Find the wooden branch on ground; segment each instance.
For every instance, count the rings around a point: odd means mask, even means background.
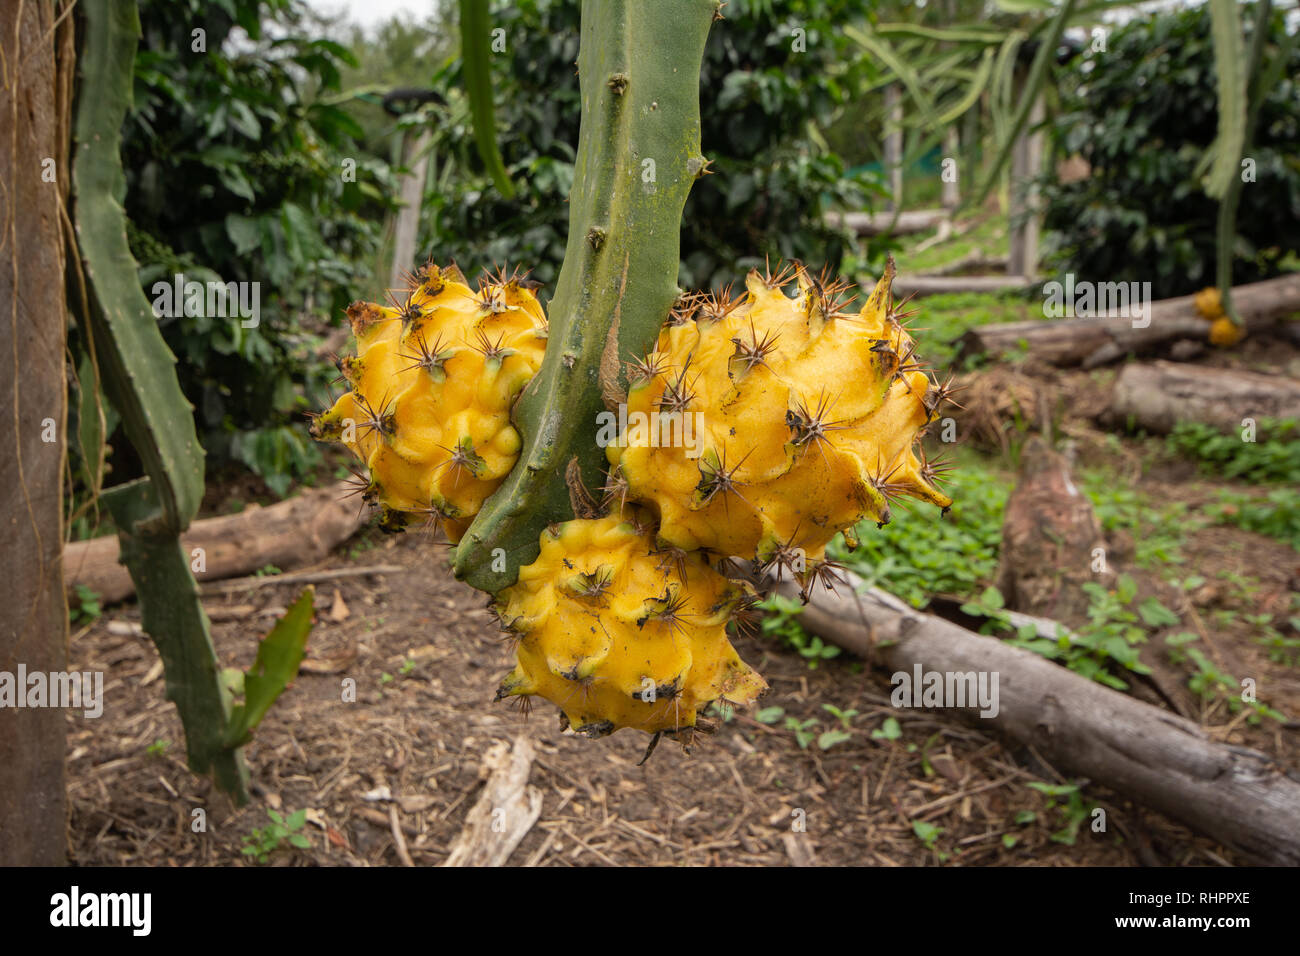
[[[400,573],[409,570],[401,565],[375,565],[360,567],[324,570],[285,574],[269,574],[261,576],[251,576],[205,585],[200,588],[201,594],[207,595],[227,593],[243,589],[286,584],[312,584],[352,577]]]
[[[1151,432],[1167,434],[1178,421],[1202,422],[1226,429],[1240,429],[1244,418],[1300,419],[1300,381],[1277,375],[1164,361],[1147,364],[1127,364],[1120,373],[1112,391],[1111,417],[1117,423],[1132,422]]]
[[[480,798],[467,815],[464,828],[453,842],[448,859],[441,865],[448,867],[478,866],[495,867],[502,866],[539,817],[543,802],[542,791],[528,783],[534,754],[532,743],[527,737],[521,736],[515,740],[512,752],[504,741],[493,744],[485,757],[480,772],[487,780]]]
[[[871,587],[859,595],[818,591],[800,616],[800,623],[811,632],[894,672],[985,673],[998,676],[997,714],[981,722],[1021,744],[1031,746],[1055,766],[1112,789],[1184,823],[1256,861],[1300,866],[1300,783],[1261,752],[1213,741],[1197,724],[1090,681],[1038,655],[974,633],[945,620],[917,610],[887,593]],[[979,702],[954,710],[979,723]],[[798,587],[786,581],[778,590],[792,598]],[[861,587],[861,581],[849,573],[850,586]]]
[[[859,235],[893,234],[897,235],[923,232],[935,227],[951,216],[950,211],[945,209],[931,209],[910,211],[877,213],[857,212],[834,212],[826,214],[826,222],[833,228],[847,228]]]
[[[237,514],[195,521],[181,539],[184,550],[193,556],[194,549],[202,548],[204,570],[195,572],[195,578],[201,583],[243,574],[270,564],[283,568],[303,565],[319,560],[361,528],[367,517],[347,495],[347,483],[339,483],[266,507],[254,505]],[[119,563],[118,537],[114,535],[66,544],[62,555],[68,594],[78,585],[85,585],[109,604],[132,596],[135,588],[125,567]]]
[[[1206,341],[1211,323],[1197,311],[1192,295],[1151,302],[1146,317],[1121,316],[1059,319],[986,325],[970,329],[959,340],[959,359],[978,354],[998,355],[1027,347],[1029,356],[1060,366],[1082,365],[1086,369],[1120,359],[1130,353],[1143,354],[1180,337]],[[1273,329],[1283,317],[1300,310],[1300,273],[1235,287],[1231,298],[1248,331],[1253,334]],[[1135,321],[1146,325],[1135,328]]]
[[[1020,291],[1032,288],[1037,285],[1037,280],[1028,277],[1005,275],[982,275],[960,276],[936,275],[900,275],[894,281],[893,290],[896,297],[911,296],[918,298],[938,294],[967,293],[985,293],[990,294],[1008,291]]]
[[[952,277],[971,270],[987,274],[992,273],[994,277],[1000,278],[1007,272],[1008,260],[1006,256],[989,255],[977,249],[964,256],[938,267],[927,270],[920,274],[927,278]]]

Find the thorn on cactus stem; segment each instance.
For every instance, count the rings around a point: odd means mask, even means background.
[[[792,443],[797,446],[803,446],[815,441],[824,458],[825,452],[823,445],[830,447],[828,432],[849,427],[844,421],[828,421],[829,408],[835,401],[827,396],[823,387],[816,406],[810,409],[802,400],[797,400],[794,408],[787,410],[786,423],[792,434]]]
[[[853,285],[845,280],[836,278],[829,266],[824,266],[820,274],[816,277],[806,274],[814,294],[814,298],[820,313],[824,318],[834,317],[855,301],[856,295],[845,295]]]
[[[836,586],[848,583],[842,572],[846,571],[843,565],[829,559],[825,559],[809,569],[801,584],[801,599],[806,605],[810,598],[810,593],[819,582],[826,591],[835,592]]]
[[[576,597],[602,605],[606,599],[606,595],[612,585],[614,577],[614,568],[607,566],[602,566],[591,572],[580,573],[572,584],[571,589]]]
[[[687,578],[687,568],[686,563],[688,552],[681,548],[670,546],[657,549],[651,553],[657,555],[663,555],[656,566],[656,570],[663,572],[666,577],[670,568],[676,571],[679,580],[684,583]]]
[[[593,249],[599,250],[603,244],[607,236],[607,232],[604,228],[597,226],[592,226],[586,234],[586,239]]]
[[[688,358],[673,382],[667,383],[663,394],[655,403],[657,408],[670,413],[684,413],[695,397],[695,393],[686,385],[686,379],[693,356]]]
[[[751,333],[748,342],[736,336],[731,339],[736,348],[732,358],[732,362],[745,365],[743,374],[747,374],[759,365],[766,365],[766,358],[775,348],[780,335],[769,330],[761,339],[758,338],[752,318],[749,324]]]
[[[475,452],[472,441],[466,437],[458,443],[453,450],[441,445],[436,446],[449,454],[448,459],[438,465],[434,470],[450,466],[458,473],[454,485],[458,487],[461,473],[468,472],[473,478],[485,464],[484,459]]]
[[[602,489],[602,495],[601,504],[607,513],[622,514],[625,508],[630,486],[620,464],[613,467],[608,473]],[[614,511],[613,504],[615,499],[618,499],[618,510]]]
[[[662,735],[662,732],[655,732],[652,737],[644,753],[642,758],[638,761],[637,766],[641,766],[646,763],[655,750]]]
[[[454,354],[448,350],[444,350],[440,334],[436,336],[431,347],[427,342],[422,331],[414,336],[415,354],[398,353],[400,357],[408,360],[413,363],[399,370],[403,372],[418,368],[422,369],[437,381],[442,381],[445,374],[443,366]]]
[[[404,329],[408,329],[425,314],[421,306],[414,301],[415,289],[408,291],[404,300],[399,300],[393,293],[391,289],[386,293],[392,309],[398,313],[397,317],[401,320]]]
[[[749,456],[753,453],[753,449],[746,453],[735,465],[728,469],[726,465],[726,447],[724,444],[721,454],[706,455],[701,458],[699,468],[701,479],[696,489],[702,505],[707,504],[719,493],[723,494],[724,511],[727,507],[727,494],[734,494],[749,505],[748,500],[737,490],[737,486],[745,484],[735,479],[735,474]]]
[[[710,167],[712,161],[702,156],[696,156],[687,160],[687,173],[694,179],[698,179],[706,175],[712,174]]]
[[[636,385],[644,384],[652,380],[665,371],[667,367],[667,354],[656,352],[652,352],[642,358],[628,361],[625,364],[628,370],[628,377],[631,384]]]
[[[762,279],[763,284],[770,290],[782,289],[794,279],[796,268],[794,264],[778,262],[778,270],[773,273],[769,259],[765,255],[765,270]]]
[[[637,621],[638,627],[643,627],[648,620],[655,619],[675,634],[683,633],[687,625],[686,618],[690,616],[683,612],[688,603],[688,598],[679,586],[669,585],[662,596],[650,602],[656,607]]]
[[[495,343],[491,342],[487,334],[481,329],[477,329],[476,334],[477,345],[473,348],[482,354],[488,362],[513,353],[513,349],[503,346],[504,332],[500,335]]]
[[[729,283],[720,293],[710,293],[701,297],[699,321],[705,321],[714,322],[722,320],[744,302],[744,297],[732,298],[732,292],[733,284]]]
[[[946,402],[958,409],[964,409],[965,406],[951,398],[954,394],[965,389],[965,385],[955,385],[954,376],[950,373],[947,379],[941,384],[937,384],[932,380],[932,389],[927,392],[924,401],[927,411],[934,413],[940,405]]]
[[[607,81],[607,85],[616,96],[621,96],[625,91],[628,85],[629,79],[628,74],[619,72],[612,74]]]
[[[685,324],[693,319],[699,307],[701,297],[700,293],[693,293],[681,292],[671,308],[667,320],[668,326],[679,326]]]
[[[377,431],[386,439],[393,437],[395,433],[395,416],[392,410],[392,404],[387,395],[382,401],[380,410],[376,411],[366,398],[362,395],[357,394],[353,397],[361,410],[366,416],[365,420],[357,423],[357,428],[369,431]]]

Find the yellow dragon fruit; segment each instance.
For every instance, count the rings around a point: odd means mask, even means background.
[[[498,594],[495,608],[506,629],[517,636],[517,665],[501,684],[497,697],[539,695],[558,705],[568,726],[587,736],[601,736],[626,727],[688,739],[697,727],[698,716],[712,700],[738,705],[750,704],[767,686],[737,655],[726,635],[726,624],[752,601],[751,589],[718,573],[700,555],[658,551],[647,517],[631,507],[602,518],[576,519],[548,529],[540,538],[540,557],[520,571],[518,582]]]
[[[647,503],[659,519],[659,536],[664,543],[689,552],[698,549],[787,565],[807,583],[832,536],[843,530],[854,547],[853,528],[863,518],[889,522],[891,500],[906,494],[946,509],[952,501],[934,486],[942,467],[927,461],[917,442],[949,390],[933,386],[915,358],[913,343],[892,306],[893,260],[858,314],[845,313],[844,284],[812,276],[801,267],[747,276],[747,295],[695,297],[683,303],[660,334],[655,350],[630,366],[626,429],[605,448],[614,479],[627,499]],[[794,279],[799,293],[790,299],[783,289]]]
[[[472,291],[455,265],[440,269],[431,263],[420,270],[400,299],[387,306],[358,302],[347,309],[358,351],[341,362],[342,374],[352,388],[315,421],[313,433],[318,439],[342,441],[367,465],[369,477],[360,479],[365,497],[382,505],[384,528],[399,530],[415,517],[442,522],[450,539],[456,542],[483,503],[513,467],[522,442],[509,417],[514,400],[541,364],[547,337],[547,319],[534,293],[518,275],[487,277]]]

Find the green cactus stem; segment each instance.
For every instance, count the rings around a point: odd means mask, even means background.
[[[575,459],[586,487],[599,488],[604,457],[596,442],[597,415],[620,400],[626,389],[622,363],[646,352],[677,298],[681,214],[693,181],[708,170],[700,151],[699,80],[705,40],[721,6],[714,0],[583,0],[579,60],[582,115],[565,260],[549,310],[550,340],[544,363],[519,400],[514,418],[524,442],[519,461],[504,483],[485,504],[455,552],[455,574],[479,589],[495,593],[515,582],[520,568],[537,558],[541,529],[574,516],[565,472]]]

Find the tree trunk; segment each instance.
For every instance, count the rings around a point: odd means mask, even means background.
[[[1112,394],[1111,415],[1116,422],[1133,423],[1151,432],[1168,434],[1179,421],[1203,422],[1226,430],[1243,428],[1243,420],[1267,418],[1300,420],[1300,382],[1290,378],[1247,371],[1157,361],[1151,364],[1127,364],[1116,380]]]
[[[948,174],[946,170],[941,170],[941,204],[945,209],[954,210],[960,203],[960,198],[958,176],[958,157],[960,150],[957,128],[951,125],[944,133],[943,144],[943,162],[953,161],[952,173]]]
[[[190,557],[195,578],[199,583],[241,575],[273,564],[282,569],[319,560],[358,530],[368,517],[355,499],[344,497],[349,489],[344,482],[263,508],[255,505],[237,514],[200,520],[192,524],[181,538],[183,548]],[[63,555],[69,592],[80,584],[92,589],[104,602],[117,602],[133,595],[135,588],[127,569],[119,561],[119,539],[114,535],[68,544]]]
[[[981,354],[993,355],[1026,350],[1028,356],[1054,365],[1090,368],[1134,354],[1144,354],[1181,337],[1207,341],[1211,323],[1197,311],[1191,295],[1151,302],[1146,317],[1118,316],[1040,320],[979,326],[968,331],[960,339],[960,358]],[[1250,333],[1258,333],[1278,327],[1279,320],[1300,309],[1300,273],[1235,287],[1232,301]]]
[[[1043,122],[1044,110],[1042,97],[1038,96],[1031,109],[1026,127],[1015,143],[1011,167],[1010,242],[1008,272],[1014,276],[1034,277],[1037,273],[1039,260],[1039,223],[1037,207],[1038,189],[1034,179],[1040,174],[1043,146],[1043,133],[1035,127]]]
[[[897,84],[890,84],[885,90],[886,119],[883,164],[889,185],[891,198],[887,207],[891,211],[901,210],[903,205],[903,131],[902,127],[903,113],[901,92]]]
[[[916,610],[888,593],[872,588],[856,596],[844,588],[840,594],[818,590],[800,616],[800,623],[813,633],[896,673],[914,674],[914,670],[998,675],[997,714],[982,724],[1034,749],[1056,767],[1112,789],[1180,821],[1258,862],[1300,866],[1300,784],[1263,753],[1214,741],[1195,723],[1090,681],[1038,655],[971,632],[948,621]],[[978,704],[958,709],[962,716],[981,723]],[[779,590],[796,597],[798,587],[787,582]],[[849,574],[850,586],[861,588],[861,581]]]
[[[72,63],[69,29],[54,30],[56,12],[53,3],[0,4],[0,70],[0,230],[0,359],[6,367],[0,399],[6,446],[0,456],[0,483],[6,527],[0,555],[0,573],[6,585],[5,616],[0,632],[0,672],[15,682],[18,669],[47,675],[67,669],[67,618],[60,561],[62,542],[62,484],[66,453],[64,251],[60,206],[67,186],[67,105]],[[17,708],[11,700],[0,708],[0,865],[58,865],[66,862],[65,711],[55,706]],[[28,687],[17,686],[16,695],[26,702]]]
[[[426,183],[431,135],[426,127],[417,134],[409,129],[403,137],[403,163],[410,171],[400,176],[400,197],[402,204],[397,216],[394,252],[390,273],[390,288],[402,288],[405,284],[402,279],[404,273],[413,269],[423,195]]]

